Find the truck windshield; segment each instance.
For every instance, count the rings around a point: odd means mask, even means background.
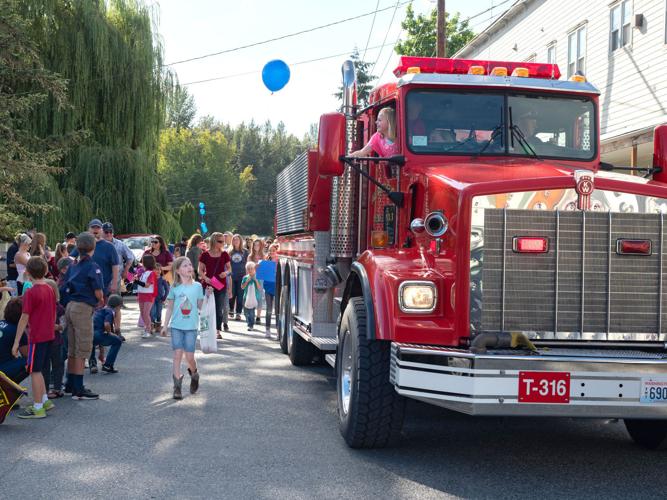
[[[410,91],[407,97],[407,145],[413,153],[464,155],[513,155],[584,160],[593,160],[595,144],[594,139],[595,109],[590,99],[573,96],[519,95],[460,92],[434,90]]]

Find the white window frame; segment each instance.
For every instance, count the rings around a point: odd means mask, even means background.
[[[633,11],[632,0],[622,0],[610,6],[609,23],[610,23],[609,40],[609,50],[610,54],[617,50],[630,45],[632,40],[632,13]],[[617,13],[617,22],[614,26],[614,14]],[[614,46],[615,37],[617,37],[617,46]]]
[[[579,25],[568,33],[567,38],[568,42],[567,63],[567,76],[568,78],[580,70],[585,75],[586,63],[586,58],[587,42],[586,38],[587,34],[587,22]],[[582,40],[583,42],[583,50],[582,47]]]
[[[557,62],[557,43],[558,42],[554,41],[547,45],[547,58],[546,56],[547,63],[552,64],[556,64]],[[553,57],[549,57],[552,55],[553,53]]]

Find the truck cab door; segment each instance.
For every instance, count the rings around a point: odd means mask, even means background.
[[[367,227],[370,228],[366,239],[368,248],[374,248],[395,247],[398,242],[398,208],[388,197],[386,193],[371,183],[367,183],[368,197],[368,220]],[[369,163],[369,173],[379,182],[393,191],[400,191],[399,181],[400,175],[399,167],[395,165],[390,165],[386,162]],[[396,108],[396,102],[392,103],[385,103],[375,109],[372,117],[373,131],[368,134],[368,140],[375,130],[374,122],[380,109],[388,106]],[[400,145],[400,128],[397,128],[396,143]],[[397,127],[400,122],[397,112]]]

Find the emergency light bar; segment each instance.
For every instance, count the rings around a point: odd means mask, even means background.
[[[411,73],[468,74],[472,66],[483,67],[485,75],[490,75],[496,67],[506,68],[508,74],[512,74],[516,68],[527,69],[527,75],[522,71],[520,75],[513,76],[526,76],[532,78],[559,79],[561,75],[558,65],[554,64],[522,62],[476,60],[406,56],[400,56],[399,64],[394,71],[396,78]],[[474,74],[480,74],[477,69]]]

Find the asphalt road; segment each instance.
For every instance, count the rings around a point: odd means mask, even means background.
[[[636,447],[626,435],[623,423],[561,419],[520,419],[472,418],[414,402],[409,404],[403,439],[395,449],[355,451],[347,448],[339,434],[335,414],[335,382],[329,367],[293,368],[274,342],[265,340],[260,332],[248,334],[243,323],[231,321],[232,333],[226,334],[217,355],[197,355],[202,376],[200,392],[179,402],[171,399],[169,339],[140,340],[136,325],[136,304],[131,304],[124,317],[127,340],[116,364],[121,373],[86,376],[86,384],[102,394],[100,401],[55,400],[56,407],[44,420],[22,421],[11,415],[0,427],[0,498],[291,498],[620,498],[665,498],[667,490],[667,453],[649,452]]]

